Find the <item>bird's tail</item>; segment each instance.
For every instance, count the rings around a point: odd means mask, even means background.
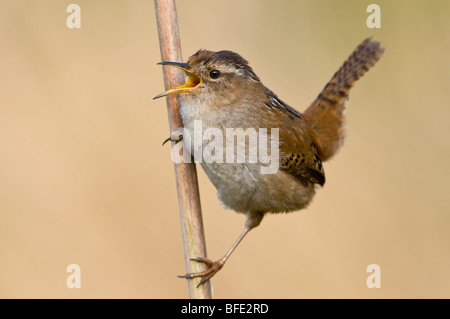
[[[349,91],[355,82],[367,72],[380,59],[385,49],[380,47],[380,42],[372,41],[369,37],[361,43],[333,76],[313,103],[308,107],[304,113],[304,117],[311,127],[311,134],[321,160],[325,161],[333,156],[342,144],[344,137],[344,115],[348,97]]]

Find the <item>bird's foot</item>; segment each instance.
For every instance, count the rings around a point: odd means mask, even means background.
[[[173,141],[177,143],[183,140],[184,127],[178,127],[171,133],[170,137],[165,140],[162,145],[163,145],[169,141]]]
[[[188,279],[201,277],[202,278],[200,282],[197,286],[197,287],[201,285],[205,282],[212,278],[223,266],[225,263],[225,259],[223,258],[218,260],[214,262],[209,259],[200,257],[196,257],[198,258],[193,258],[190,260],[198,262],[203,263],[209,267],[205,270],[200,272],[194,273],[189,273],[183,276],[177,276],[180,278],[184,278]]]

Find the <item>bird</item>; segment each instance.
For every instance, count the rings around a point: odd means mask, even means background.
[[[219,200],[228,208],[246,216],[244,229],[232,246],[221,258],[215,261],[201,257],[191,259],[206,265],[206,269],[200,272],[184,274],[181,278],[201,278],[200,285],[209,280],[222,268],[232,253],[250,231],[259,225],[267,213],[275,214],[297,211],[303,209],[309,205],[318,189],[325,185],[325,175],[322,163],[332,158],[342,146],[345,138],[345,114],[350,90],[356,81],[375,65],[384,53],[384,49],[379,42],[368,38],[361,42],[342,65],[334,74],[313,102],[301,113],[284,102],[272,91],[263,84],[245,58],[235,52],[226,50],[214,51],[201,49],[188,58],[187,62],[164,61],[157,63],[164,66],[176,67],[186,72],[187,78],[186,84],[168,90],[154,97],[155,99],[172,94],[178,94],[181,103],[180,112],[183,122],[183,127],[175,129],[166,141],[183,142],[184,151],[193,156],[200,147],[205,147],[209,141],[203,140],[195,145],[191,138],[187,140],[186,135],[196,135],[196,122],[201,121],[202,129],[214,129],[226,137],[227,130],[240,128],[244,130],[266,128],[271,130],[276,129],[275,133],[270,135],[270,141],[277,141],[276,158],[277,169],[274,173],[262,174],[262,168],[265,164],[259,159],[255,161],[199,161],[202,167],[217,191]],[[249,151],[248,142],[244,150]]]

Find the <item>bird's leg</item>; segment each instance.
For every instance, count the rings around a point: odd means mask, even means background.
[[[250,230],[259,225],[264,215],[263,213],[256,213],[247,215],[247,218],[244,230],[224,256],[218,260],[214,262],[207,258],[199,257],[195,258],[191,258],[192,261],[203,263],[209,267],[205,270],[197,273],[189,273],[182,276],[177,276],[180,278],[184,278],[188,279],[200,277],[202,278],[200,282],[197,287],[212,278],[224,265],[227,260],[240,243]]]

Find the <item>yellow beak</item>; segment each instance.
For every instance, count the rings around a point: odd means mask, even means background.
[[[188,74],[188,78],[185,84],[168,90],[154,97],[153,99],[156,99],[170,94],[183,92],[194,89],[202,83],[202,80],[200,76],[194,72],[191,71],[187,69],[188,65],[186,63],[172,62],[159,62],[158,65],[172,65],[184,71]]]

